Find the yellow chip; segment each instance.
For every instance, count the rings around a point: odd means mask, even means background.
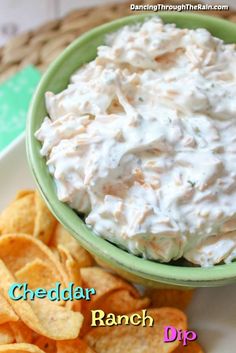
[[[81,336],[84,336],[91,328],[91,309],[98,309],[102,310],[106,313],[122,314],[126,314],[138,311],[142,309],[148,308],[150,304],[150,299],[146,297],[142,298],[137,298],[133,297],[129,290],[122,289],[112,292],[106,296],[95,302],[93,306],[89,308],[90,310],[87,310],[86,305],[87,304],[83,305],[83,309],[84,321],[83,326],[81,332]]]
[[[51,252],[52,252],[58,261],[60,261],[60,256],[57,248],[51,247],[50,248]]]
[[[30,194],[34,194],[35,192],[34,190],[28,189],[24,189],[19,191],[18,191],[15,197],[15,200],[17,200],[22,198]]]
[[[204,353],[204,352],[200,345],[196,342],[189,342],[187,346],[179,345],[179,346],[176,350],[175,349],[173,353]]]
[[[68,276],[68,281],[74,283],[75,287],[80,286],[82,286],[82,281],[80,272],[80,268],[77,262],[71,255],[69,251],[64,246],[60,245],[58,248],[62,264],[63,264]],[[74,302],[69,301],[67,307],[68,307],[74,308],[72,309],[76,311],[81,311],[81,302],[79,301],[72,301]]]
[[[33,343],[41,349],[46,353],[53,353],[57,352],[56,345],[56,341],[55,341],[43,336],[40,336],[36,338]]]
[[[41,335],[57,340],[73,339],[78,337],[83,320],[83,316],[78,312],[74,312],[65,308],[65,307],[58,306],[48,301],[42,299],[38,299],[33,301],[13,301],[8,296],[9,287],[17,281],[15,279],[2,261],[0,261],[0,286],[3,290],[5,298],[10,301],[13,308],[22,321],[31,329]]]
[[[74,282],[75,286],[81,286],[82,282],[80,271],[80,268],[78,264],[71,255],[67,248],[64,248],[66,247],[60,245],[59,247],[58,245],[58,249],[60,256],[62,264],[63,264],[68,276],[70,282]]]
[[[36,259],[28,263],[19,270],[15,272],[15,276],[19,283],[27,283],[29,288],[34,290],[38,288],[43,288],[48,290],[55,286],[56,282],[60,282],[60,276],[56,269],[50,265],[46,262],[40,259]]]
[[[78,337],[83,322],[83,318],[82,313],[69,310],[65,307],[56,306],[51,302],[43,303],[43,299],[39,299],[34,301],[31,305],[33,309],[35,314],[46,330],[47,331],[38,331],[38,333],[55,340],[74,339]],[[30,325],[28,322],[28,326]]]
[[[81,271],[82,280],[84,287],[91,288],[96,288],[96,296],[94,296],[90,302],[86,303],[89,307],[93,307],[94,302],[98,302],[102,298],[106,298],[111,292],[119,290],[124,289],[128,291],[132,294],[134,298],[139,298],[140,296],[138,291],[134,287],[124,280],[113,274],[108,272],[101,268],[97,267],[89,267],[85,268],[82,268]]]
[[[102,310],[107,313],[121,314],[125,314],[130,313],[141,310],[142,309],[148,308],[150,304],[150,299],[146,297],[142,298],[134,298],[129,291],[125,290],[120,290],[111,293],[105,298],[99,304],[97,308]]]
[[[20,233],[33,234],[34,228],[35,214],[35,210],[34,193],[29,193],[12,202],[0,215],[0,234],[15,233]]]
[[[11,306],[7,301],[3,295],[1,291],[0,292],[0,325],[1,325],[10,321],[16,321],[19,319],[18,317]]]
[[[62,341],[58,341],[57,344],[57,353],[95,353],[87,344],[86,342],[80,339],[75,339],[77,340]]]
[[[10,322],[9,325],[13,333],[14,337],[16,343],[32,343],[33,335],[33,333],[31,329],[26,326],[23,322],[19,320],[18,322]]]
[[[108,326],[95,328],[88,333],[85,338],[90,347],[96,351],[96,353],[112,353],[117,352],[134,353],[141,352],[140,347],[142,348],[142,352],[155,353],[168,353],[173,352],[174,349],[178,347],[180,341],[165,343],[163,339],[163,334],[165,326],[173,326],[177,329],[185,330],[187,327],[186,317],[183,312],[173,308],[162,308],[158,309],[151,309],[146,313],[154,319],[154,325],[150,327],[150,326],[143,327],[142,325],[136,326],[130,325],[114,326],[110,327]]]
[[[192,298],[194,291],[189,289],[184,290],[178,289],[165,289],[151,288],[147,288],[145,291],[145,295],[147,295],[151,300],[151,306],[156,308],[165,306],[177,308],[181,310],[185,310]]]
[[[91,266],[94,262],[92,257],[91,256],[85,249],[81,247],[76,239],[70,234],[65,229],[62,225],[58,223],[54,234],[51,240],[50,245],[52,248],[56,248],[60,245],[64,246],[67,250],[68,249],[71,254],[78,263],[80,267],[87,267]]]
[[[91,310],[100,308],[107,299],[111,293],[121,290],[127,291],[135,298],[140,298],[139,292],[131,285],[127,282],[119,277],[108,272],[101,268],[97,267],[87,267],[81,269],[81,272],[83,287],[91,288],[95,288],[96,292],[95,296],[91,298],[91,301],[82,301],[82,312],[84,316],[84,323],[81,332],[81,338],[87,333],[90,328],[91,320]]]
[[[48,244],[55,229],[57,222],[57,221],[49,210],[46,205],[37,191],[35,193],[35,213],[36,213],[34,229],[33,236],[42,241],[46,244]]]
[[[13,344],[8,344],[0,346],[0,353],[46,353],[40,349],[36,346],[31,344],[23,343],[17,343]]]
[[[4,345],[6,344],[13,343],[14,341],[14,335],[9,325],[10,324],[4,324],[0,325],[0,345]]]
[[[0,237],[0,258],[6,265],[9,270],[14,274],[18,271],[23,267],[36,259],[40,259],[47,264],[59,274],[59,280],[62,284],[62,286],[65,286],[68,280],[65,272],[61,264],[55,256],[47,246],[40,241],[33,237],[28,235],[22,234],[8,234]]]

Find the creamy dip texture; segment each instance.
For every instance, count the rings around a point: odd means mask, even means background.
[[[108,37],[105,45],[99,47],[96,59],[80,68],[72,77],[69,86],[59,94],[46,93],[46,105],[49,117],[46,117],[36,136],[42,143],[41,154],[46,157],[49,170],[55,180],[58,198],[86,216],[85,222],[99,236],[103,237],[137,255],[165,262],[183,257],[195,264],[209,266],[223,261],[227,263],[236,258],[236,51],[234,45],[227,45],[204,29],[189,30],[176,28],[173,24],[165,25],[156,15],[142,24],[125,27]]]

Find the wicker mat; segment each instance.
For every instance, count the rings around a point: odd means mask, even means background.
[[[8,77],[27,65],[32,64],[39,68],[43,72],[48,66],[63,50],[67,45],[84,32],[94,27],[117,18],[135,13],[130,11],[129,6],[131,1],[124,3],[79,10],[74,10],[62,19],[51,21],[36,29],[30,32],[24,33],[11,39],[4,47],[0,48],[0,82],[4,81]],[[236,11],[204,11],[204,13],[225,18],[232,21],[236,22]],[[184,1],[147,1],[132,1],[132,3],[143,4],[171,3],[172,4],[184,3]],[[186,1],[187,4],[193,1]]]

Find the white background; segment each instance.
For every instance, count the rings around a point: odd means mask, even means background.
[[[75,8],[87,7],[95,5],[112,3],[116,2],[117,3],[127,1],[125,0],[0,0],[0,46],[6,42],[11,36],[26,30],[36,27],[44,22],[60,17]],[[224,3],[228,5],[232,8],[236,8],[236,0],[206,0],[203,2],[210,3],[222,4]],[[130,4],[134,1],[130,0]],[[155,2],[158,3],[158,0]]]

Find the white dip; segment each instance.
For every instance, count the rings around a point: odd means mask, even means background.
[[[97,234],[138,255],[163,262],[182,257],[200,266],[209,266],[223,261],[229,262],[236,258],[236,51],[234,45],[226,45],[204,29],[190,30],[177,28],[172,24],[164,25],[158,17],[153,17],[141,25],[127,26],[107,38],[106,45],[99,47],[96,59],[78,70],[72,77],[69,86],[59,94],[46,93],[46,104],[48,115],[35,136],[42,142],[41,154],[46,157],[48,167],[56,182],[58,198],[78,211],[86,214],[86,223]]]

